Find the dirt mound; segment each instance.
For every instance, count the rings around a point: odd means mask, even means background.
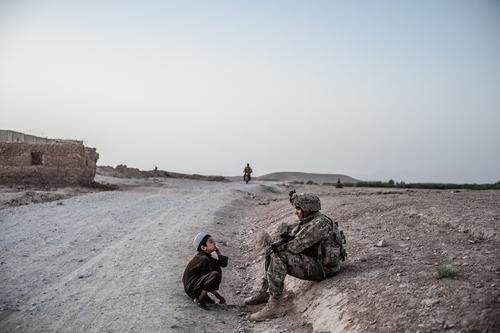
[[[346,175],[338,174],[320,174],[314,173],[292,172],[276,172],[257,177],[260,180],[272,180],[276,181],[299,182],[305,182],[311,181],[318,184],[329,183],[336,183],[339,179],[343,183],[355,183],[360,181],[356,179]]]
[[[10,185],[0,186],[0,209],[11,207],[25,206],[26,205],[62,200],[79,195],[102,191],[111,191],[119,189],[118,185],[105,183],[93,182],[87,186],[69,186],[63,187],[44,185],[39,186],[29,185]]]
[[[103,183],[94,181],[86,187],[105,191],[109,191],[118,190],[119,188],[119,186],[115,184],[112,184],[104,182]]]
[[[277,332],[297,330],[297,319],[302,316],[311,327],[309,331],[334,332],[432,332],[450,329],[455,332],[495,332],[500,324],[500,218],[500,191],[465,191],[457,193],[437,190],[415,190],[387,191],[379,189],[328,189],[317,186],[302,186],[296,190],[316,192],[320,195],[325,213],[337,220],[346,233],[348,257],[341,274],[319,283],[308,282],[289,277],[285,280],[286,289],[294,296],[295,312],[269,322],[254,324],[254,332]],[[255,244],[263,244],[261,231],[267,231],[271,236],[277,234],[283,223],[294,222],[294,216],[285,194],[278,200],[269,200],[269,205],[258,205],[245,217],[251,226],[240,234],[241,248],[248,264],[242,294],[247,295],[257,287],[263,274],[263,249],[257,251]],[[260,307],[253,307],[248,312],[256,311]]]
[[[165,178],[188,179],[211,181],[227,181],[227,179],[221,176],[208,176],[196,174],[187,174],[164,171],[165,170],[141,170],[137,168],[131,168],[126,165],[119,164],[115,167],[109,166],[97,166],[97,173],[98,175],[114,177],[121,178],[145,178],[160,177]]]
[[[6,205],[14,207],[15,206],[20,206],[29,204],[34,203],[38,203],[51,201],[60,200],[66,198],[66,196],[62,194],[56,193],[37,192],[33,191],[25,192],[20,196],[7,202]]]

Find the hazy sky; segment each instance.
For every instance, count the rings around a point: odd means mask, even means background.
[[[0,1],[0,129],[10,129],[42,136],[80,139],[100,153],[99,165],[115,165],[121,163],[144,169],[154,168],[189,173],[239,175],[245,163],[250,162],[257,175],[275,171],[296,171],[345,174],[362,179],[451,182],[500,182],[500,1],[184,1]]]

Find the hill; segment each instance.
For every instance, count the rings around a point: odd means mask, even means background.
[[[189,179],[211,181],[227,181],[227,179],[221,176],[208,176],[196,174],[187,174],[172,172],[161,170],[141,170],[137,168],[131,168],[121,164],[115,167],[109,166],[97,166],[96,172],[98,175],[105,176],[121,178],[138,178],[159,177],[168,178]]]
[[[275,172],[257,177],[257,179],[262,180],[271,180],[288,181],[288,182],[295,181],[301,181],[306,182],[311,180],[316,183],[336,183],[339,178],[342,183],[355,183],[361,181],[346,175],[338,174],[321,174],[315,173],[293,172]]]

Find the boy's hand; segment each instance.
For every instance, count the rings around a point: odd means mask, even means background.
[[[218,298],[220,304],[225,304],[226,302],[225,298],[216,291],[213,291],[212,294],[217,297],[217,300]]]

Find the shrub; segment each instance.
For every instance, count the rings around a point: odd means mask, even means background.
[[[273,193],[280,193],[280,190],[272,186],[265,185],[261,184],[261,187],[266,191]]]
[[[500,190],[500,184],[464,184],[442,183],[406,183],[402,180],[400,183],[396,183],[393,181],[385,182],[379,181],[361,181],[354,184],[354,186],[359,187],[374,187],[385,188],[392,187],[414,189],[430,189],[447,190],[458,189],[481,190]],[[344,184],[346,186],[350,185]]]
[[[456,268],[450,265],[442,265],[434,268],[434,274],[437,279],[447,278],[451,278],[457,275],[458,271]]]

